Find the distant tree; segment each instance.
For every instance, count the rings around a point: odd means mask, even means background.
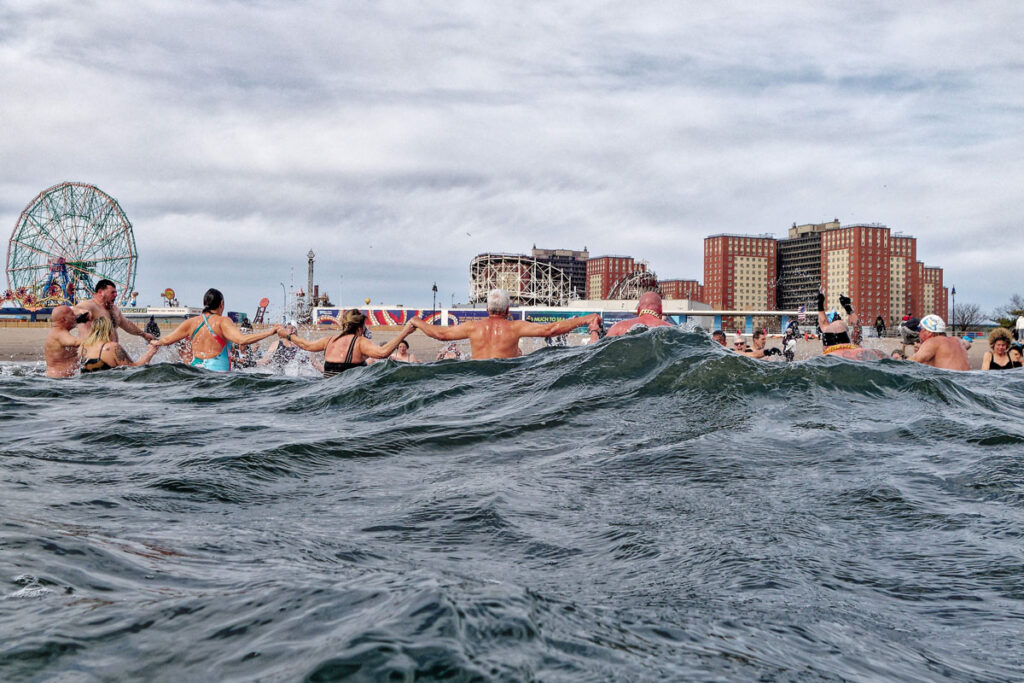
[[[1015,293],[1010,298],[1009,303],[998,308],[992,313],[991,318],[1001,326],[1012,329],[1018,316],[1024,315],[1024,297]]]
[[[977,326],[984,322],[985,317],[979,305],[971,303],[965,303],[961,304],[957,304],[952,317],[952,323],[954,334],[958,327],[961,332],[966,332],[969,328]]]

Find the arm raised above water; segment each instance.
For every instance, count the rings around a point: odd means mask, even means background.
[[[550,337],[568,333],[580,327],[600,320],[600,316],[596,313],[570,318],[565,320],[544,324],[521,321],[515,322],[515,331],[521,337]]]
[[[442,341],[453,341],[457,340],[468,339],[475,323],[471,321],[451,327],[445,327],[433,325],[425,322],[417,316],[410,320],[411,324],[429,337]]]

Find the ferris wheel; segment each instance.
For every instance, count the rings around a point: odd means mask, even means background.
[[[115,283],[122,298],[129,298],[133,292],[137,258],[137,252],[131,224],[116,200],[92,185],[66,182],[43,191],[23,210],[9,241],[6,268],[8,290],[0,294],[0,304],[11,301],[31,310],[69,303],[92,297],[98,280],[107,279]]]

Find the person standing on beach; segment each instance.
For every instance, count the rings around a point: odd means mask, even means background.
[[[78,368],[78,348],[82,341],[69,333],[75,326],[75,315],[69,306],[57,306],[51,313],[51,328],[44,343],[44,354],[46,365],[46,376],[54,378],[65,378],[73,376]]]
[[[600,316],[596,314],[575,317],[560,321],[546,324],[509,320],[510,301],[508,291],[497,289],[490,291],[487,298],[488,319],[470,321],[451,327],[441,327],[426,323],[417,316],[410,320],[415,327],[431,338],[442,341],[469,339],[473,358],[478,360],[498,358],[511,358],[520,356],[519,340],[524,337],[550,337],[568,333],[581,326],[600,322]]]
[[[933,314],[921,318],[919,331],[921,343],[917,351],[909,360],[939,368],[960,371],[966,371],[971,370],[967,355],[959,338],[946,336],[946,326],[941,317]]]
[[[135,324],[125,318],[114,303],[117,297],[116,285],[111,280],[103,279],[97,283],[94,295],[91,299],[79,302],[72,309],[77,317],[78,329],[78,336],[83,339],[91,333],[92,322],[100,318],[106,318],[111,320],[114,331],[114,341],[117,341],[117,329],[119,328],[133,335],[142,337],[151,342],[156,337],[139,329]]]

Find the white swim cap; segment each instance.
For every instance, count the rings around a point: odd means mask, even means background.
[[[934,314],[930,314],[921,319],[920,324],[920,329],[929,331],[935,334],[943,334],[946,330],[946,325],[942,318]]]

